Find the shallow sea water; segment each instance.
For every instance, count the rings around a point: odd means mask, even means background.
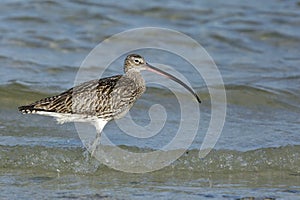
[[[252,197],[256,199],[300,199],[300,106],[300,60],[299,56],[300,26],[300,1],[270,1],[263,3],[259,1],[244,2],[232,0],[228,1],[163,1],[153,1],[145,3],[134,0],[121,2],[107,1],[100,3],[96,1],[14,1],[1,1],[0,12],[0,95],[0,199],[192,199],[246,199]],[[201,44],[215,61],[222,75],[225,84],[227,99],[227,115],[223,131],[214,148],[205,158],[199,159],[198,155],[211,115],[210,95],[204,82],[200,79],[187,67],[183,67],[185,61],[173,59],[171,54],[152,51],[140,51],[149,62],[166,64],[171,66],[185,76],[203,101],[199,107],[202,114],[198,132],[191,146],[179,159],[163,169],[149,173],[139,174],[126,173],[112,169],[87,155],[73,123],[57,125],[54,119],[48,117],[32,115],[21,115],[16,108],[44,97],[57,94],[73,86],[80,64],[94,47],[109,36],[126,30],[146,26],[152,26],[172,29],[186,34]],[[131,110],[131,115],[135,123],[143,126],[149,123],[148,109],[154,104],[161,104],[166,110],[168,117],[165,126],[159,134],[145,139],[132,137],[123,133],[114,121],[105,126],[105,134],[113,143],[126,150],[134,152],[142,152],[160,149],[174,137],[180,122],[180,112],[176,98],[168,89],[150,83],[147,91]],[[120,74],[124,55],[111,65],[106,75]],[[97,68],[89,68],[89,74],[97,74]],[[104,150],[113,151],[115,147],[103,146]]]

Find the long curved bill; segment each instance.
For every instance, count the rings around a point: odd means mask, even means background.
[[[201,102],[201,101],[199,97],[194,91],[193,89],[192,89],[180,80],[172,75],[157,68],[147,63],[146,64],[145,66],[146,70],[156,73],[172,80],[178,83],[188,90],[197,100],[200,104]]]

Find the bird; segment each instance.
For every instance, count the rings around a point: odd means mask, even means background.
[[[140,71],[147,70],[153,72],[170,79],[181,85],[193,95],[200,104],[201,102],[199,96],[195,93],[193,89],[174,76],[166,72],[147,63],[143,57],[137,54],[130,54],[125,59],[123,67],[124,74],[88,81],[73,87],[55,96],[47,97],[32,103],[31,104],[18,107],[19,110],[24,114],[36,114],[55,117],[58,123],[60,124],[68,122],[83,122],[90,123],[95,126],[97,134],[91,147],[90,152],[93,155],[100,140],[102,130],[109,121],[122,118],[131,108],[134,104],[141,96],[145,92],[146,88],[145,81],[142,76]]]

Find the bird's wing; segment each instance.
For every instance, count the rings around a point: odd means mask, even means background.
[[[79,114],[97,116],[101,118],[109,118],[111,119],[128,108],[128,110],[136,99],[132,98],[138,93],[138,89],[133,80],[120,75],[115,76],[99,79],[101,80],[94,80],[83,83],[68,90],[58,95],[50,97],[45,98],[28,105],[19,107],[19,110],[25,113],[34,113],[40,111],[48,112],[65,113]]]
[[[76,110],[72,109],[74,102],[79,103],[77,101],[79,98],[81,103],[85,100],[89,102],[91,100],[87,99],[100,92],[98,90],[100,86],[103,90],[102,93],[105,94],[105,85],[109,89],[115,85],[117,81],[121,78],[121,75],[111,77],[103,78],[99,80],[94,80],[82,83],[58,95],[53,96],[44,98],[40,100],[25,106],[20,106],[18,109],[24,113],[31,113],[39,111],[55,112],[60,113],[79,113],[79,108]]]
[[[98,116],[105,118],[119,118],[123,116],[127,113],[134,103],[142,94],[145,90],[144,86],[137,83],[133,79],[126,76],[122,76],[114,83],[113,87],[107,87],[107,85],[99,85],[99,90],[103,92],[100,92],[98,98],[100,103],[96,107],[97,113],[98,111]]]

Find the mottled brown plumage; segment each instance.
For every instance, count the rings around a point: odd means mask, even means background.
[[[78,114],[86,116],[96,116],[108,120],[119,118],[123,116],[132,106],[135,101],[140,97],[145,90],[145,84],[135,81],[137,73],[132,77],[126,74],[122,76],[119,75],[86,82],[55,96],[45,98],[26,106],[21,106],[19,109],[24,113],[32,113],[40,111],[63,113]]]

